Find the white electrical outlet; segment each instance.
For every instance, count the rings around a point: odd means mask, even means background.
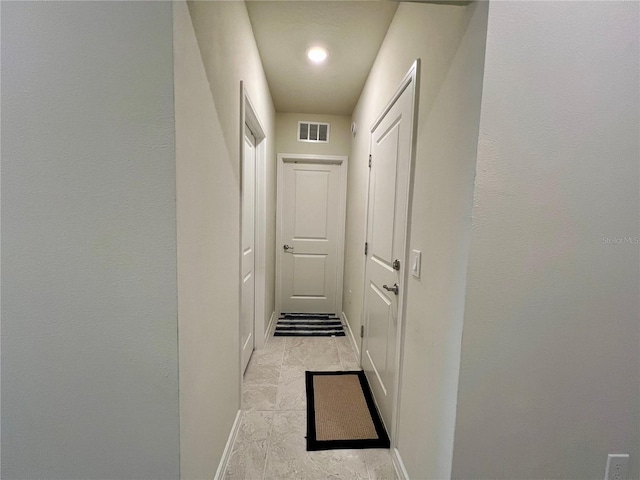
[[[629,458],[629,454],[609,454],[608,456],[605,475],[605,480],[627,480]]]

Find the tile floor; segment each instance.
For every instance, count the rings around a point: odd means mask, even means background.
[[[388,449],[334,450],[315,452],[306,452],[306,403],[304,370],[359,370],[358,361],[347,337],[271,337],[264,349],[254,352],[244,377],[243,388],[242,422],[225,475],[225,479],[266,480],[340,479],[353,480],[396,480]]]

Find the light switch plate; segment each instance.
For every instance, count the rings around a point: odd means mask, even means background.
[[[417,250],[412,250],[411,254],[410,263],[411,274],[416,278],[420,278],[421,274],[421,256],[422,252]]]

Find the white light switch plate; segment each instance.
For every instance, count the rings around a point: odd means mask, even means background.
[[[421,251],[416,250],[412,250],[410,260],[410,265],[411,273],[415,278],[420,278],[421,274]]]

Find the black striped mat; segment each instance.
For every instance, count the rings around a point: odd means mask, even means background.
[[[293,313],[282,313],[277,323],[274,336],[346,336],[340,318],[333,314]]]

